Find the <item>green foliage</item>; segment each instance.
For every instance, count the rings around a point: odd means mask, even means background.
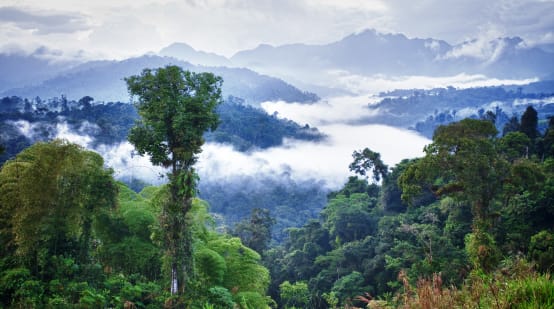
[[[404,290],[396,296],[394,300],[379,308],[387,308],[391,306],[398,308],[498,308],[552,308],[554,298],[554,284],[549,275],[539,275],[531,270],[527,263],[521,260],[508,261],[507,265],[489,275],[482,273],[472,273],[468,279],[459,289],[455,287],[445,287],[439,275],[434,275],[432,279],[419,279],[415,287],[402,276],[398,276],[403,282]]]
[[[369,197],[366,193],[355,193],[347,197],[340,195],[329,201],[327,207],[322,211],[322,215],[324,222],[324,227],[328,229],[330,234],[331,238],[335,239],[335,244],[339,245],[344,242],[348,242],[362,239],[375,232],[376,226],[376,221],[372,219],[371,214],[376,205],[377,199]]]
[[[222,287],[216,286],[208,289],[207,297],[209,304],[213,304],[214,308],[223,309],[233,309],[235,304],[233,300],[233,297],[229,290]]]
[[[103,213],[95,225],[96,234],[101,241],[96,250],[97,256],[103,264],[109,268],[111,272],[119,272],[128,275],[140,273],[152,280],[160,277],[160,248],[151,238],[157,225],[157,218],[159,211],[152,206],[149,200],[131,190],[125,186],[119,183],[118,208],[112,211]]]
[[[231,290],[244,291],[250,291],[265,295],[266,290],[269,283],[269,271],[259,264],[260,258],[259,254],[243,245],[238,238],[227,238],[221,237],[212,240],[207,243],[208,247],[224,257],[227,265],[227,271],[224,276],[223,281],[223,286]]]
[[[545,272],[551,272],[554,267],[554,234],[548,231],[544,230],[536,234],[531,237],[529,247],[529,256],[532,260],[536,262],[539,270]]]
[[[250,248],[261,254],[267,249],[271,240],[271,231],[272,227],[275,223],[275,219],[271,217],[268,209],[253,208],[251,214],[250,219],[239,222],[235,227],[231,234],[238,236],[245,245]]]
[[[362,295],[368,288],[365,284],[366,281],[362,274],[354,270],[353,272],[337,280],[334,284],[331,290],[338,298],[346,301],[350,301],[354,299],[357,295]]]
[[[2,226],[2,241],[18,250],[20,246],[12,235],[17,235],[12,217],[14,210],[23,211],[8,203],[7,196],[14,197],[21,201],[50,201],[51,207],[58,207],[58,203],[73,207],[79,222],[90,222],[89,243],[94,243],[86,253],[86,259],[81,259],[82,236],[70,236],[83,231],[77,225],[59,226],[45,225],[44,231],[59,229],[69,234],[63,234],[69,241],[66,248],[58,246],[55,251],[39,238],[36,248],[30,248],[24,253],[12,249],[3,251],[0,261],[0,306],[39,308],[43,307],[54,308],[80,307],[85,308],[109,307],[158,308],[181,301],[162,289],[161,262],[163,253],[160,245],[163,241],[159,219],[171,193],[168,185],[159,188],[147,187],[139,195],[122,184],[116,184],[111,177],[111,171],[103,169],[101,158],[94,154],[90,157],[77,146],[58,142],[51,145],[39,144],[6,164],[0,172],[3,193],[1,219],[9,224]],[[253,308],[264,308],[272,304],[271,299],[265,296],[269,282],[269,271],[260,264],[260,255],[243,245],[240,240],[216,233],[213,220],[209,214],[207,202],[192,198],[190,210],[186,215],[194,251],[195,267],[193,271],[197,276],[190,283],[187,295],[191,306],[212,305],[216,308],[233,308],[237,306]],[[83,186],[72,190],[80,190],[80,199],[73,199],[75,206],[69,204],[67,196],[48,195],[38,196],[17,182],[41,160],[47,160],[43,167],[49,172],[57,171],[54,167],[65,171],[75,179],[86,179],[77,183]],[[35,178],[49,185],[53,178],[64,180],[64,173],[43,175],[35,170]],[[90,158],[93,164],[79,170],[80,158]],[[56,154],[58,160],[64,162],[65,166],[49,166],[55,161],[51,153]],[[103,207],[91,210],[88,206],[92,201]],[[74,183],[64,183],[48,187],[54,189]],[[61,154],[74,156],[67,162]],[[57,146],[63,148],[65,152],[55,152]],[[68,225],[72,223],[70,218],[65,218]]]
[[[224,257],[212,250],[208,248],[203,248],[195,251],[195,260],[197,269],[203,276],[206,284],[210,286],[219,285],[223,283],[224,276],[227,270],[227,265]]]
[[[270,116],[262,109],[246,105],[243,101],[237,98],[231,97],[221,104],[217,109],[221,122],[216,130],[205,135],[206,140],[221,143],[232,144],[238,151],[246,151],[255,148],[265,149],[283,144],[284,138],[292,138],[301,140],[318,141],[323,140],[325,136],[319,132],[316,128],[312,128],[307,125],[302,126],[290,120],[278,118],[276,114]]]
[[[466,251],[468,255],[468,258],[474,269],[480,269],[486,271],[491,271],[498,263],[500,259],[500,253],[496,245],[496,243],[492,235],[486,232],[478,230],[466,235]]]
[[[287,308],[304,308],[308,305],[310,297],[307,282],[296,282],[292,285],[289,281],[285,281],[279,285],[280,295],[281,300]]]
[[[535,278],[529,277],[509,282],[506,293],[506,303],[510,305],[511,308],[548,308],[554,306],[554,284],[549,275],[544,275]]]
[[[136,106],[141,119],[131,130],[129,134],[129,140],[141,155],[148,154],[151,158],[153,164],[168,167],[174,165],[190,165],[196,154],[200,152],[200,148],[203,142],[202,137],[206,130],[215,130],[219,121],[215,109],[221,102],[221,78],[209,73],[196,73],[185,71],[176,66],[168,66],[157,70],[146,69],[139,75],[126,78],[128,88],[131,95],[137,97]]]
[[[453,286],[460,286],[467,280],[470,269],[488,278],[497,271],[501,258],[518,252],[527,253],[530,259],[543,262],[540,269],[548,270],[550,266],[550,232],[554,206],[551,183],[554,175],[552,160],[538,161],[534,157],[526,158],[526,149],[529,138],[516,131],[498,139],[496,130],[490,121],[468,119],[439,128],[431,145],[427,145],[425,158],[401,162],[386,175],[378,193],[365,189],[365,184],[352,176],[342,189],[331,193],[319,221],[311,221],[303,227],[289,230],[289,238],[282,248],[270,250],[267,259],[274,281],[271,286],[271,295],[277,295],[278,284],[286,282],[307,282],[311,307],[324,308],[321,302],[327,297],[331,306],[359,301],[358,295],[387,295],[417,281],[419,290],[410,288],[403,297],[417,294],[421,299],[405,308],[431,308],[452,307],[462,297],[468,297],[467,302],[472,304],[474,294],[484,295],[479,286],[492,286],[497,283],[475,281],[475,289],[460,294],[455,290],[446,290],[441,296],[432,294],[444,281]],[[399,201],[395,201],[401,194],[413,207],[404,208]],[[475,305],[494,306],[494,294],[484,302]],[[364,296],[365,302],[381,309],[383,305]],[[402,274],[402,285],[396,279],[398,272]],[[326,239],[331,246],[323,244]]]
[[[2,220],[8,223],[13,243],[16,247],[16,253],[21,256],[38,271],[34,259],[39,258],[41,254],[52,255],[65,254],[79,258],[84,263],[88,258],[92,233],[92,222],[101,211],[114,207],[117,188],[112,177],[112,171],[104,169],[103,160],[98,154],[84,150],[79,146],[62,141],[55,141],[50,143],[38,143],[20,153],[16,158],[7,162],[0,172],[0,204],[2,208]]]
[[[374,152],[368,148],[366,148],[361,151],[355,151],[352,155],[354,160],[349,166],[350,170],[364,177],[371,170],[373,174],[373,179],[378,182],[381,178],[381,177],[385,178],[388,174],[388,167],[382,161],[379,153]]]
[[[271,300],[266,297],[255,292],[240,292],[235,294],[234,298],[235,302],[238,306],[238,308],[243,309],[251,309],[256,308],[265,309],[269,309],[270,307]]]
[[[504,155],[508,161],[512,162],[518,159],[526,157],[529,155],[529,148],[531,145],[531,139],[522,132],[510,132],[505,135],[499,140],[498,144],[500,152],[504,154]]]
[[[330,307],[331,308],[337,308],[338,303],[339,305],[339,300],[336,294],[336,292],[331,292],[327,293],[323,293],[322,296],[327,303]]]
[[[251,216],[253,209],[262,207],[269,210],[271,217],[276,219],[271,231],[272,243],[282,243],[287,235],[286,229],[293,227],[299,227],[311,219],[317,218],[326,201],[328,190],[322,183],[314,180],[306,181],[297,181],[285,173],[277,177],[241,176],[228,181],[222,180],[215,182],[201,181],[199,185],[199,196],[210,204],[210,210],[215,216],[219,225],[232,230],[235,225],[243,220],[248,220]]]
[[[521,118],[521,122],[520,131],[529,137],[529,139],[534,141],[539,135],[538,126],[538,114],[536,110],[532,106],[528,106]]]

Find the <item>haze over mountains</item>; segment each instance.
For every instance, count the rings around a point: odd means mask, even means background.
[[[0,84],[0,95],[7,95],[51,97],[63,94],[74,99],[87,95],[94,94],[95,99],[106,101],[127,101],[128,97],[123,80],[126,76],[137,74],[145,67],[153,68],[170,64],[176,64],[194,71],[210,71],[224,77],[224,94],[242,97],[248,103],[255,105],[263,101],[274,100],[309,102],[318,99],[315,95],[303,92],[290,84],[326,95],[327,94],[347,93],[350,89],[332,89],[341,87],[335,83],[338,75],[394,77],[399,76],[427,76],[442,77],[464,74],[508,79],[537,78],[541,79],[550,78],[554,69],[554,53],[535,47],[528,46],[521,38],[499,38],[492,41],[474,40],[455,45],[440,40],[408,38],[402,34],[381,34],[371,29],[345,37],[338,41],[323,45],[294,44],[279,46],[261,45],[254,49],[238,52],[229,59],[215,54],[196,50],[185,43],[175,43],[162,49],[159,53],[120,61],[94,61],[78,64],[71,62],[53,62],[41,57],[39,51],[27,56],[16,54],[0,54],[1,77]],[[253,71],[280,78],[286,81],[258,74]]]

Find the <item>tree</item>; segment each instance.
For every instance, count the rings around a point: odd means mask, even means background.
[[[453,196],[471,203],[473,216],[472,230],[474,235],[470,238],[469,245],[473,247],[482,247],[491,250],[471,250],[471,252],[483,252],[487,254],[476,258],[477,263],[486,268],[490,267],[496,254],[489,232],[491,226],[490,209],[493,198],[501,191],[503,182],[509,175],[509,164],[499,156],[493,140],[497,133],[496,129],[492,123],[485,120],[465,119],[459,122],[437,128],[433,137],[433,143],[425,147],[426,156],[409,167],[398,180],[403,192],[403,199],[410,201],[421,192],[421,184],[425,183],[437,196]]]
[[[528,158],[529,152],[529,148],[531,141],[528,136],[521,132],[510,132],[505,135],[500,139],[498,143],[499,149],[503,154],[508,161],[513,162],[518,159]]]
[[[308,286],[306,282],[296,282],[292,284],[288,281],[285,281],[279,285],[281,301],[285,303],[285,308],[297,308],[296,306],[300,306],[298,308],[304,308],[308,305],[310,297]]]
[[[262,255],[267,248],[271,240],[271,228],[275,223],[275,219],[271,217],[268,209],[253,208],[251,212],[250,220],[243,220],[237,224],[233,232],[234,235],[238,236],[245,245]]]
[[[533,141],[539,136],[538,128],[538,115],[536,110],[532,106],[528,106],[521,118],[521,122],[520,131],[524,133]]]
[[[92,238],[92,223],[101,208],[113,208],[116,204],[117,187],[112,177],[112,171],[103,167],[103,159],[97,154],[65,141],[57,140],[49,143],[38,143],[26,149],[5,164],[0,172],[0,191],[1,221],[6,224],[2,229],[4,235],[12,235],[11,245],[15,246],[15,254],[20,257],[24,265],[37,272],[48,267],[48,258],[57,255],[75,258],[81,264],[87,264],[89,256],[90,242]]]
[[[139,75],[132,76],[125,79],[131,98],[137,98],[135,104],[141,118],[130,131],[129,140],[135,147],[140,155],[149,154],[152,164],[169,168],[169,197],[163,206],[160,220],[164,235],[164,248],[170,270],[171,284],[171,293],[183,296],[188,276],[192,274],[192,244],[187,214],[191,208],[198,178],[193,167],[204,142],[203,135],[206,130],[215,130],[218,124],[218,116],[214,110],[221,102],[221,91],[222,79],[210,73],[193,73],[176,66],[168,66],[154,70],[146,69]]]
[[[388,173],[388,167],[382,161],[379,153],[373,151],[368,148],[366,148],[361,151],[355,151],[352,155],[354,160],[349,166],[350,170],[362,176],[366,176],[367,173],[371,171],[373,174],[373,179],[378,182],[382,178],[386,177]]]
[[[80,99],[79,98],[78,104],[83,110],[88,111],[92,106],[91,102],[95,101],[93,100],[95,99],[89,96],[85,96]]]
[[[504,136],[511,132],[515,132],[520,131],[520,123],[518,118],[516,117],[518,116],[512,116],[509,120],[504,126],[503,128],[502,135]]]

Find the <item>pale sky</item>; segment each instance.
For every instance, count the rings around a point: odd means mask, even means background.
[[[410,37],[443,39],[452,44],[475,38],[494,38],[502,36],[522,36],[529,44],[554,43],[554,0],[321,0],[93,0],[0,0],[0,50],[5,52],[21,50],[30,52],[44,45],[41,53],[69,57],[100,58],[121,58],[140,55],[150,51],[156,52],[174,42],[185,42],[197,49],[229,56],[240,50],[253,48],[262,43],[277,45],[291,43],[321,44],[336,41],[352,33],[371,28],[384,33],[403,33]]]

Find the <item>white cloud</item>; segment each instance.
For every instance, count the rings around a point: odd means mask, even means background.
[[[95,149],[105,160],[105,165],[114,169],[116,179],[117,178],[135,178],[140,179],[152,184],[160,184],[166,182],[165,174],[168,173],[164,169],[153,165],[150,161],[148,156],[141,156],[137,155],[133,145],[128,142],[123,142],[116,145],[101,145]]]
[[[75,132],[71,130],[69,126],[66,122],[56,124],[56,132],[55,139],[64,139],[68,141],[82,146],[89,149],[93,140],[91,136],[84,134],[79,134],[79,132]]]
[[[186,42],[198,49],[220,53],[229,56],[237,51],[255,47],[261,43],[277,44],[296,43],[329,43],[365,28],[374,28],[382,32],[402,32],[411,37],[432,37],[456,43],[477,37],[490,27],[498,30],[499,34],[510,36],[518,35],[534,41],[544,40],[543,36],[554,28],[554,2],[533,0],[520,1],[502,0],[484,1],[431,0],[415,2],[404,0],[346,0],[342,1],[328,0],[195,0],[179,1],[127,0],[117,1],[100,0],[79,2],[78,11],[71,15],[76,19],[68,19],[69,14],[49,14],[57,18],[47,21],[50,30],[61,31],[80,30],[74,33],[61,33],[38,36],[28,31],[10,26],[4,27],[0,37],[2,45],[18,45],[26,48],[46,45],[53,49],[94,51],[94,55],[102,54],[113,57],[136,55],[148,51],[156,51],[176,41]],[[23,5],[18,0],[6,0],[4,5],[29,13],[51,11],[55,8],[59,12],[72,12],[76,7],[73,0],[26,0]],[[109,36],[108,27],[114,34]],[[118,41],[122,44],[112,44]]]
[[[265,102],[261,104],[262,108],[269,114],[277,112],[279,117],[293,120],[300,124],[308,124],[311,126],[319,127],[322,125],[350,122],[351,123],[369,116],[374,116],[379,110],[368,110],[367,105],[371,103],[375,103],[376,98],[363,96],[351,97],[345,96],[325,99],[315,104],[295,103],[289,103],[281,101],[277,102]]]
[[[492,25],[488,25],[488,27],[483,29],[475,39],[460,44],[456,46],[443,57],[447,59],[452,58],[468,57],[477,59],[486,63],[492,63],[498,59],[502,54],[507,46],[505,41],[501,39],[504,34]]]

